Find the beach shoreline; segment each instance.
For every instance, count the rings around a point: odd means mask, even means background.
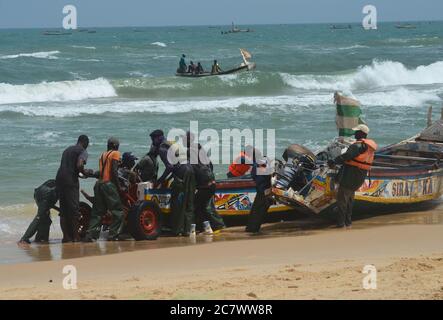
[[[251,299],[443,299],[443,224],[433,225],[400,225],[384,226],[365,229],[337,230],[300,236],[240,240],[181,247],[163,248],[81,258],[8,265],[0,265],[0,299]],[[78,290],[65,290],[62,285],[64,276],[62,272],[65,265],[75,266],[77,271]],[[365,265],[374,265],[377,270],[377,290],[364,290],[362,282],[365,276],[362,272]]]

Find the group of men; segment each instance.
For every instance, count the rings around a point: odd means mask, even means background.
[[[196,66],[192,60],[189,65],[187,65],[185,60],[186,56],[187,55],[183,54],[179,62],[179,69],[178,67],[177,73],[182,74],[186,73],[190,74],[195,75],[203,74],[205,72],[203,67],[199,61]],[[211,69],[211,74],[218,74],[223,71],[222,70],[217,61],[218,60],[214,60]]]
[[[156,130],[150,134],[152,143],[149,152],[137,163],[132,153],[125,153],[121,156],[118,139],[112,137],[108,139],[107,150],[99,157],[99,170],[95,172],[85,168],[88,157],[87,149],[90,141],[87,136],[81,135],[75,145],[69,147],[63,152],[59,169],[55,180],[49,180],[35,190],[34,197],[38,207],[38,213],[22,237],[19,243],[30,243],[30,239],[36,234],[35,242],[47,242],[49,238],[49,228],[52,222],[50,218],[50,209],[57,209],[60,213],[60,223],[63,234],[62,242],[89,242],[97,240],[100,235],[102,217],[109,212],[112,216],[112,223],[109,227],[108,240],[122,240],[122,234],[124,227],[123,207],[120,196],[121,192],[127,192],[127,186],[122,185],[121,179],[134,182],[143,181],[153,181],[155,188],[166,185],[172,180],[171,186],[172,192],[171,202],[172,216],[172,234],[176,236],[189,234],[192,224],[196,224],[201,230],[204,222],[209,221],[212,230],[217,230],[225,227],[223,220],[217,213],[214,206],[213,199],[215,192],[215,178],[211,161],[197,155],[198,162],[191,164],[190,160],[192,152],[196,152],[200,155],[205,154],[198,143],[195,150],[188,148],[186,156],[177,163],[171,160],[168,154],[170,148],[177,148],[178,144],[174,144],[167,141],[162,130]],[[80,193],[79,178],[92,178],[97,178],[94,188],[94,197],[90,197],[84,193],[93,204],[89,226],[85,237],[80,238],[79,213],[79,201]],[[165,170],[160,178],[156,180],[158,167],[157,157],[164,163]],[[189,146],[193,141],[193,137],[189,132],[183,139]],[[59,208],[54,205],[58,200],[60,204]],[[175,152],[178,156],[180,150],[176,149]]]
[[[133,181],[154,181],[154,188],[170,185],[171,190],[172,236],[188,236],[191,231],[191,225],[196,224],[201,231],[206,221],[214,231],[225,227],[223,220],[215,210],[214,199],[216,184],[212,164],[206,152],[189,131],[182,139],[186,148],[185,157],[179,146],[166,140],[163,130],[156,130],[150,133],[151,145],[149,152],[136,164],[137,158],[130,153],[126,153],[121,157],[118,139],[112,137],[108,139],[107,150],[100,155],[98,172],[85,168],[88,157],[89,138],[82,134],[75,145],[69,147],[63,152],[59,169],[55,180],[49,180],[35,190],[34,197],[38,207],[38,213],[19,242],[30,243],[30,238],[36,235],[35,242],[47,242],[49,238],[49,230],[51,223],[50,208],[60,211],[60,223],[63,234],[62,242],[96,241],[100,235],[102,217],[109,211],[112,215],[112,223],[109,228],[108,240],[121,240],[124,223],[123,207],[119,193],[127,191],[120,181],[121,176]],[[337,228],[352,227],[352,209],[355,193],[364,182],[373,162],[377,144],[367,137],[370,129],[365,125],[360,125],[354,128],[356,142],[342,155],[327,163],[332,169],[337,164],[341,165],[338,178],[339,186],[337,198]],[[256,195],[245,231],[252,233],[258,232],[273,201],[271,195],[271,173],[268,160],[256,149],[248,145],[229,167],[228,178],[242,177],[249,173],[256,184]],[[85,237],[81,240],[79,230],[79,178],[98,178],[95,186],[90,224]],[[157,179],[158,162],[157,157],[161,159],[165,167],[163,174]],[[175,155],[179,161],[172,161],[170,154]],[[54,205],[58,200],[60,204],[59,208]]]

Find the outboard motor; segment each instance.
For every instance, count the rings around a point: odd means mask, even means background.
[[[274,185],[274,187],[284,190],[291,188],[295,191],[301,190],[312,178],[312,172],[316,167],[316,157],[311,151],[303,146],[294,144],[288,147],[283,154],[283,159],[287,162],[279,166],[276,171],[276,179]]]

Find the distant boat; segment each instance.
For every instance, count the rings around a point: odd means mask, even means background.
[[[417,27],[416,25],[410,24],[398,24],[397,23],[396,28],[401,29],[416,29]]]
[[[248,61],[252,58],[252,56],[248,51],[244,49],[240,49],[240,53],[241,53],[243,59],[243,63],[241,65],[228,70],[222,71],[218,73],[205,72],[201,73],[192,73],[184,72],[186,73],[178,72],[180,70],[177,70],[176,76],[179,77],[197,78],[215,76],[226,75],[235,73],[243,71],[250,71],[255,69],[257,65],[253,62]]]
[[[246,33],[253,32],[255,31],[249,28],[247,29],[241,29],[235,26],[234,22],[232,22],[232,25],[231,30],[225,31],[221,31],[221,34],[241,33]]]
[[[352,29],[352,26],[350,25],[332,25],[331,24],[330,29],[335,30],[347,30]]]
[[[46,31],[42,34],[48,36],[55,36],[66,35],[70,35],[73,33],[69,32],[55,31]]]

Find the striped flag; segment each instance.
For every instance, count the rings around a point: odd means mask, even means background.
[[[360,124],[366,124],[361,118],[362,112],[360,108],[360,103],[356,100],[348,97],[342,96],[337,91],[334,95],[334,101],[336,105],[337,112],[336,121],[337,128],[339,131],[339,137],[349,137],[353,136],[355,132],[351,129]]]

